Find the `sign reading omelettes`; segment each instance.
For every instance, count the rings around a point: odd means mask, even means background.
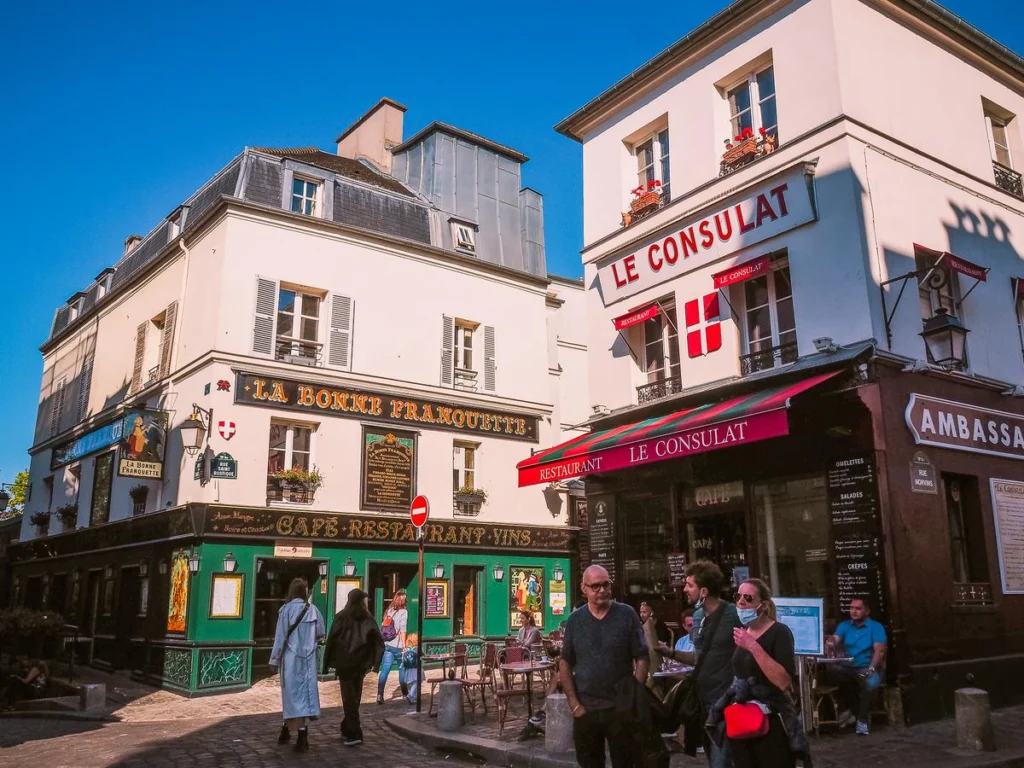
[[[752,190],[725,208],[686,219],[639,249],[604,264],[598,270],[602,298],[605,306],[677,277],[740,250],[817,219],[812,189],[813,179],[802,164],[792,170]]]
[[[483,434],[498,438],[534,442],[538,442],[538,418],[528,415],[479,409],[450,403],[398,397],[378,392],[348,389],[327,385],[238,372],[236,376],[235,403],[349,418],[369,418],[379,421],[466,433]]]
[[[951,449],[1024,460],[1024,415],[998,411],[913,393],[910,397],[905,414],[906,422],[917,444],[929,445]]]
[[[348,514],[338,514],[255,508],[209,507],[203,528],[205,534],[277,539],[329,540],[354,543],[375,543],[386,542],[417,546],[416,528],[408,518],[385,518]],[[476,549],[502,549],[517,548],[568,552],[574,545],[574,531],[565,526],[550,527],[506,525],[454,521],[439,523],[427,522],[424,527],[425,543],[436,547],[468,547]]]

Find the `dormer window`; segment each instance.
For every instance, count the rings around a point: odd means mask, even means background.
[[[320,184],[297,176],[293,178],[292,190],[291,211],[310,216],[317,216],[317,202]]]
[[[464,222],[452,221],[453,242],[455,249],[466,252],[475,254],[476,250],[475,243],[475,227]]]

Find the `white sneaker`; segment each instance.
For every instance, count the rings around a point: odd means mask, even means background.
[[[344,741],[344,745],[350,747],[360,745],[364,742],[361,738],[355,738],[353,739],[347,739]]]
[[[869,727],[868,723],[857,721],[856,726],[856,734],[865,736],[869,735]]]
[[[856,721],[856,717],[849,709],[839,713],[837,720],[837,724],[839,728],[845,728],[853,725]]]

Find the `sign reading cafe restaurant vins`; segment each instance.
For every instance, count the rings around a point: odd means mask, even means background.
[[[345,389],[329,385],[238,372],[236,376],[235,403],[253,405],[348,418],[370,418],[374,420],[465,433],[489,435],[493,437],[531,442],[538,442],[538,418],[534,416],[466,407],[451,403],[393,396],[385,393],[362,390]]]

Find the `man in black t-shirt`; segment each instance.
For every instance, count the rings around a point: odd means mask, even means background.
[[[629,722],[615,716],[616,686],[631,675],[642,685],[646,680],[649,666],[648,651],[639,618],[633,609],[612,599],[612,585],[608,572],[600,566],[591,566],[583,573],[582,588],[587,598],[587,605],[576,610],[567,621],[560,658],[559,677],[573,717],[573,734],[577,763],[582,768],[604,768],[606,740],[613,768],[640,768],[638,745]]]

